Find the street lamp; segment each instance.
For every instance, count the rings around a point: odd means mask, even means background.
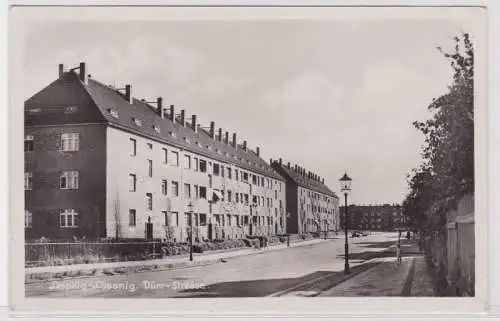
[[[341,187],[341,192],[344,193],[345,199],[344,225],[345,231],[345,265],[344,272],[345,274],[349,274],[348,250],[348,229],[347,202],[348,194],[351,190],[351,185],[352,179],[345,173],[339,181],[340,181]]]
[[[193,261],[193,205],[191,201],[189,201],[191,202],[187,205],[189,209],[190,215],[190,255],[189,260],[192,261]]]

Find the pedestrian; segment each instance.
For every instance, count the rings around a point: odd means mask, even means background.
[[[402,261],[402,256],[400,242],[398,242],[396,248],[397,264],[397,265],[401,265]]]

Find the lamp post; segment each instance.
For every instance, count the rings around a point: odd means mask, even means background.
[[[348,217],[347,213],[348,209],[347,206],[348,193],[350,192],[352,179],[345,173],[339,181],[340,181],[341,187],[341,192],[344,193],[345,201],[344,223],[345,235],[345,264],[344,273],[349,275],[348,247]]]
[[[193,261],[193,205],[191,201],[190,202],[188,205],[189,210],[190,214],[190,255],[189,260],[192,261]]]

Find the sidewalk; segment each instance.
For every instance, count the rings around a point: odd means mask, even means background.
[[[274,251],[326,242],[329,241],[322,239],[314,239],[312,240],[292,242],[288,248],[287,243],[281,243],[263,248],[247,248],[236,250],[209,252],[201,254],[193,254],[193,261],[189,261],[189,256],[169,257],[162,259],[138,261],[110,262],[87,264],[81,264],[57,266],[50,266],[29,268],[25,268],[25,282],[45,280],[52,278],[58,278],[84,276],[92,276],[100,274],[119,274],[146,271],[175,269],[214,264],[221,262],[225,259],[242,256],[259,254],[271,251]]]
[[[355,276],[336,286],[323,292],[319,295],[328,297],[335,296],[435,296],[432,280],[428,271],[424,256],[418,253],[418,247],[414,244],[412,245],[403,247],[403,253],[406,253],[401,265],[397,266],[395,257],[375,260],[380,262],[372,268]]]

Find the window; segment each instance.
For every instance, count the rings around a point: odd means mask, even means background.
[[[152,143],[147,143],[147,148],[151,150],[153,149],[153,147]]]
[[[163,150],[163,163],[166,164],[168,163],[168,153],[166,148],[161,149]]]
[[[136,191],[136,175],[134,174],[129,174],[129,191],[134,192]]]
[[[32,152],[34,149],[34,137],[31,135],[27,135],[25,136],[24,145],[24,151],[27,152]]]
[[[164,218],[164,225],[166,226],[170,226],[172,225],[171,218],[169,216],[167,211],[162,211],[162,214]]]
[[[153,161],[150,159],[146,160],[148,161],[148,173],[149,177],[152,177],[153,175]]]
[[[32,214],[31,212],[26,210],[25,213],[25,228],[31,228],[32,226]]]
[[[275,199],[277,199],[277,190],[273,191],[275,192]]]
[[[257,176],[256,175],[252,175],[252,182],[255,186],[257,183]]]
[[[206,218],[207,218],[206,214],[204,214],[200,213],[199,216],[199,225],[202,226],[206,226],[207,222]]]
[[[231,226],[231,215],[229,214],[227,214],[227,225],[230,226]]]
[[[184,198],[191,198],[191,195],[190,184],[185,183],[184,186]]]
[[[167,195],[167,180],[165,179],[162,180],[162,186],[161,184],[162,189],[162,193],[163,195]]]
[[[205,160],[200,159],[199,162],[199,167],[201,172],[205,173],[207,170],[207,165]]]
[[[77,133],[65,133],[61,135],[61,150],[64,151],[78,151],[79,149],[79,134]]]
[[[249,173],[245,172],[243,174],[243,181],[248,182],[248,174]]]
[[[60,188],[63,189],[78,189],[79,185],[79,175],[78,171],[66,171],[68,172],[63,172],[60,177]]]
[[[179,226],[179,216],[178,212],[171,212],[171,214],[173,222],[172,221],[173,225],[174,226]]]
[[[129,209],[129,226],[131,227],[135,227],[136,225],[136,210],[134,209]]]
[[[213,173],[216,177],[217,176],[219,175],[219,164],[215,164],[214,162],[213,167]]]
[[[199,166],[198,159],[197,157],[194,157],[194,170],[197,171],[199,170]]]
[[[178,182],[174,181],[173,180],[171,184],[172,186],[172,193],[174,197],[178,197]]]
[[[199,197],[203,199],[206,199],[207,195],[206,194],[206,187],[202,186],[200,186],[199,189]]]
[[[153,128],[155,132],[160,133],[160,127],[156,125],[153,125]]]
[[[191,156],[189,155],[185,155],[185,169],[191,169]]]
[[[119,116],[117,111],[113,109],[108,109],[108,111],[113,117],[118,118]]]
[[[261,186],[264,187],[265,182],[264,181],[264,177],[261,177]]]
[[[153,208],[153,202],[152,193],[146,193],[146,202],[147,208],[148,210],[152,210]]]
[[[235,180],[239,181],[237,180],[239,180],[238,170],[235,170]]]
[[[254,195],[252,198],[252,201],[254,205],[257,205],[258,201],[258,197]]]
[[[224,166],[221,165],[221,177],[224,177],[225,175]]]
[[[60,227],[76,227],[78,226],[77,222],[77,218],[78,214],[72,209],[67,209],[63,211],[65,212],[60,213]]]
[[[194,194],[195,192],[194,198],[197,199],[199,198],[199,190],[198,185],[194,185]]]
[[[229,179],[232,179],[232,169],[228,167],[227,169],[228,175],[227,175]]]
[[[131,152],[130,156],[135,156],[137,155],[136,140],[132,138],[130,138],[130,154]]]
[[[232,197],[230,196],[232,196],[232,192],[228,190],[227,192],[228,196],[228,202],[231,202],[232,201]]]
[[[140,119],[134,118],[133,119],[134,123],[138,126],[142,126],[142,121]]]
[[[32,190],[33,188],[33,173],[31,172],[25,172],[24,175],[24,189],[27,190]]]
[[[236,203],[239,203],[239,193],[235,193],[235,199]]]
[[[245,194],[245,204],[248,204],[249,202],[249,195],[247,194]]]
[[[185,213],[185,225],[187,226],[191,226],[191,213]]]
[[[174,166],[179,166],[179,162],[178,153],[177,151],[171,151],[172,156],[171,159],[171,165]]]

